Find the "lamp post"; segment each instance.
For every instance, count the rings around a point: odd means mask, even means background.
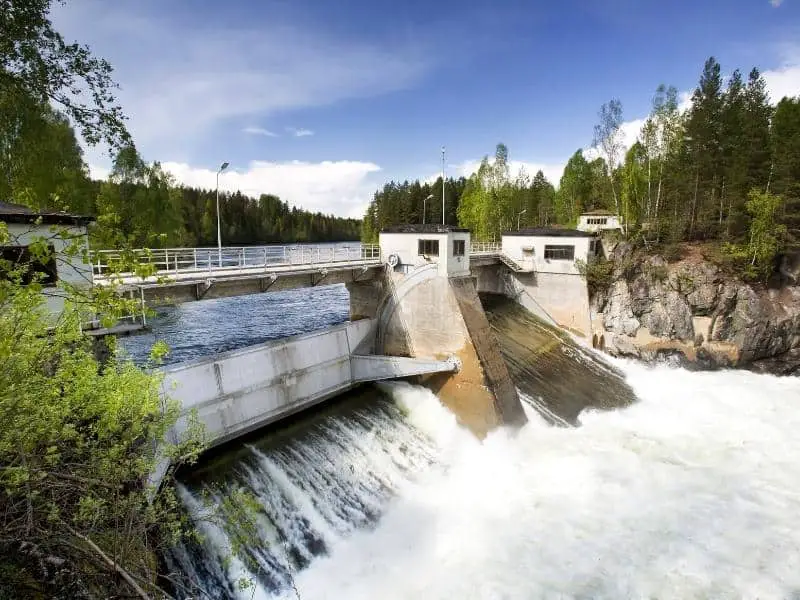
[[[433,194],[429,194],[423,201],[423,207],[422,224],[425,224],[426,220],[426,205],[427,201],[433,199],[434,195]]]
[[[219,192],[219,176],[229,165],[228,161],[222,163],[217,172],[216,177],[216,202],[217,224],[218,257],[218,266],[222,267],[221,236],[221,224],[220,215]]]
[[[527,209],[523,209],[518,215],[518,223],[517,229],[519,232],[520,228],[520,222],[521,216],[527,212]]]
[[[442,224],[445,225],[446,224],[445,201],[445,146],[441,146],[442,160]]]

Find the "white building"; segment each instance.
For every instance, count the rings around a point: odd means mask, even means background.
[[[429,264],[438,264],[438,271],[440,276],[467,276],[470,272],[469,252],[471,239],[469,230],[454,226],[438,224],[413,224],[390,227],[382,231],[378,237],[381,251],[381,260],[391,265],[395,270],[405,272],[417,267]]]
[[[88,226],[94,219],[90,217],[50,211],[38,212],[27,207],[15,204],[0,202],[0,222],[5,223],[8,229],[9,240],[0,246],[0,257],[15,264],[29,263],[32,270],[46,275],[43,282],[47,309],[54,314],[60,313],[64,306],[63,292],[59,293],[57,289],[59,281],[79,286],[90,287],[92,283],[92,266],[85,262],[80,254],[73,256],[66,255],[65,250],[77,241],[84,248],[88,248]],[[31,259],[29,245],[43,238],[52,249],[53,257],[47,264],[41,264]]]
[[[595,232],[609,230],[622,230],[622,219],[617,215],[609,211],[601,210],[597,210],[580,214],[577,229],[586,232]]]
[[[579,275],[575,262],[577,258],[585,262],[599,250],[599,243],[594,233],[569,229],[549,228],[527,228],[502,234],[502,253],[519,265],[525,271],[533,271],[539,273],[547,273]]]
[[[531,228],[504,233],[502,237],[502,252],[516,267],[508,280],[514,296],[526,308],[547,321],[560,325],[579,335],[591,336],[591,323],[587,285],[577,267],[576,260],[588,261],[592,255],[601,252],[600,240],[592,233],[577,230],[550,228]]]

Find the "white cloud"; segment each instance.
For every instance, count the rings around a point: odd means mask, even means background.
[[[303,128],[286,128],[290,133],[296,137],[304,137],[313,136],[315,132],[311,130]]]
[[[91,162],[88,165],[90,177],[95,180],[104,181],[109,177],[111,171],[108,167],[99,165]]]
[[[248,126],[250,127],[245,127],[242,131],[245,133],[253,135],[258,135],[268,137],[278,137],[278,134],[264,128],[252,126]]]
[[[800,95],[800,46],[790,46],[783,49],[783,63],[780,67],[764,71],[763,75],[766,81],[768,91],[773,104],[775,104],[786,96],[792,97]]]
[[[774,7],[776,8],[780,6],[783,2],[783,0],[770,0],[770,4]]]
[[[159,157],[186,153],[215,126],[251,116],[263,117],[282,111],[325,105],[346,99],[372,96],[409,87],[428,71],[435,56],[417,43],[367,43],[333,38],[324,33],[273,22],[223,27],[215,24],[201,26],[171,20],[166,11],[147,11],[151,3],[113,3],[96,0],[77,0],[66,7],[54,6],[53,19],[67,38],[87,41],[98,55],[107,58],[115,67],[115,78],[120,84],[119,99],[130,118],[129,129],[145,155]]]
[[[233,169],[224,173],[219,179],[220,189],[232,192],[238,191],[257,198],[260,194],[274,194],[291,205],[314,211],[356,218],[362,217],[377,185],[370,180],[370,175],[382,169],[374,163],[355,161],[327,161],[312,163],[297,161],[279,162],[251,161],[246,169]],[[216,186],[216,170],[194,167],[184,163],[166,162],[161,166],[176,177],[177,181],[185,185],[211,189]]]

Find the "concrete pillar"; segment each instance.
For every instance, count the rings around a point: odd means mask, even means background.
[[[381,273],[373,278],[365,281],[356,281],[347,283],[346,286],[350,296],[350,320],[353,321],[368,318],[375,318],[381,301],[385,293],[385,276]]]
[[[414,271],[406,277],[394,276],[389,288],[391,293],[379,316],[376,352],[388,355],[443,359],[453,355],[460,360],[461,368],[456,374],[444,373],[427,376],[422,379],[456,415],[459,421],[480,437],[484,437],[490,430],[499,425],[521,425],[526,421],[524,412],[481,304],[472,277],[449,278],[438,275],[434,266]]]

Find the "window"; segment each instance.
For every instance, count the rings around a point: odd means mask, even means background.
[[[453,256],[465,256],[465,240],[453,240]]]
[[[39,273],[44,276],[39,281],[45,286],[54,286],[58,280],[54,248],[49,244],[49,253],[46,260],[42,262],[33,259],[28,246],[0,246],[0,278],[7,278],[8,271],[14,270],[27,264],[27,272],[23,275],[22,282],[27,285],[33,280],[34,274]]]
[[[570,245],[546,245],[544,251],[544,258],[552,260],[574,260],[574,246]]]
[[[421,255],[435,256],[439,256],[439,240],[429,240],[419,239],[418,242],[418,254]]]

